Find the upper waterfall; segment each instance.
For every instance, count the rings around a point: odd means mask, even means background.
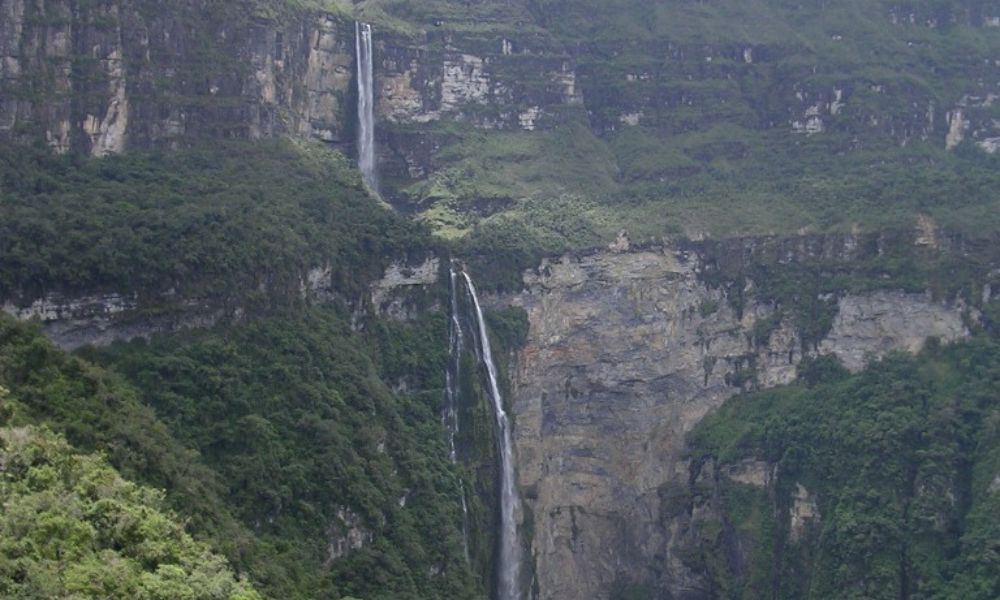
[[[378,193],[378,182],[375,153],[374,128],[374,96],[373,73],[372,31],[371,24],[356,22],[357,91],[358,95],[358,134],[357,138],[358,166],[364,182],[373,192]]]

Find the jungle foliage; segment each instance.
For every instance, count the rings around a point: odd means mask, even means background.
[[[346,316],[333,307],[154,341],[120,344],[104,351],[89,351],[88,360],[56,350],[34,327],[0,318],[0,382],[15,407],[13,423],[19,427],[43,424],[65,434],[76,447],[100,451],[130,479],[166,490],[166,502],[187,524],[191,533],[222,553],[266,595],[278,598],[339,597],[346,594],[371,599],[473,598],[480,589],[462,555],[459,474],[450,463],[440,416],[445,348],[432,343],[444,335],[443,316],[410,325],[395,324],[363,334],[352,333]],[[407,388],[406,392],[391,392],[382,378]]]
[[[1000,528],[995,517],[1000,507],[1000,404],[996,391],[1000,382],[1000,341],[982,332],[969,342],[943,348],[932,342],[920,356],[895,354],[857,374],[850,374],[832,358],[819,358],[802,364],[798,384],[732,399],[691,434],[692,458],[700,464],[709,459],[723,465],[758,459],[774,466],[776,479],[768,491],[720,478],[716,498],[717,516],[703,523],[704,545],[686,559],[711,574],[722,598],[923,598],[986,599],[1000,596]],[[801,510],[802,502],[815,502],[817,517],[801,521],[793,534],[790,514]],[[744,567],[727,552],[723,529],[730,540],[743,539]]]
[[[380,275],[387,257],[422,253],[430,244],[427,231],[379,205],[366,191],[345,157],[315,144],[282,139],[260,142],[219,142],[175,152],[139,153],[96,159],[76,155],[52,156],[45,148],[5,147],[0,150],[0,296],[56,291],[131,290],[141,294],[226,295],[238,290],[296,290],[299,278],[310,268],[322,265],[331,267],[333,285],[344,294],[356,293],[365,280]]]
[[[462,554],[459,472],[449,463],[446,439],[440,420],[446,347],[446,327],[443,314],[412,324],[375,324],[366,335],[352,332],[348,315],[332,308],[314,309],[234,327],[170,337],[149,343],[116,344],[94,358],[127,376],[183,445],[194,448],[226,485],[225,501],[238,520],[253,532],[272,557],[256,574],[277,596],[391,598],[468,598],[477,588]]]
[[[246,581],[234,575],[224,558],[210,551],[207,544],[195,541],[185,530],[182,519],[165,507],[162,492],[127,481],[99,454],[78,454],[61,436],[44,427],[18,427],[0,426],[0,541],[0,595],[11,600],[35,598],[131,598],[145,600],[174,600],[180,598],[224,600],[261,600],[261,596]]]

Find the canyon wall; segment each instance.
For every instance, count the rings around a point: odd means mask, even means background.
[[[569,120],[588,123],[602,137],[635,127],[659,138],[716,128],[704,151],[739,158],[745,151],[741,128],[811,135],[836,132],[853,136],[853,147],[877,147],[879,139],[904,144],[925,140],[951,148],[970,140],[991,153],[998,147],[999,60],[990,42],[966,49],[946,68],[930,74],[917,69],[909,76],[870,69],[869,60],[839,48],[851,42],[820,18],[799,34],[816,40],[815,48],[792,40],[793,18],[773,6],[769,27],[719,42],[709,13],[690,23],[707,41],[695,44],[665,25],[687,14],[648,16],[651,31],[629,39],[627,29],[606,28],[596,36],[578,13],[587,9],[554,2],[535,12],[527,3],[516,2],[458,6],[384,17],[375,23],[377,114],[382,168],[391,182],[418,181],[443,165],[434,155],[457,136],[444,122],[486,129],[533,131],[552,128]],[[0,0],[0,142],[42,140],[56,151],[106,155],[133,149],[176,147],[207,139],[256,138],[286,134],[314,138],[351,150],[354,131],[354,31],[352,17],[342,13],[292,8],[282,2],[189,0],[173,3],[169,12],[150,0],[104,0],[83,4],[62,0]],[[997,17],[984,7],[957,7],[950,13],[935,14],[887,3],[872,10],[872,18],[884,20],[900,53],[915,54],[945,41],[953,29],[966,27],[984,40],[995,39]],[[624,19],[639,18],[645,9],[623,2]],[[948,89],[938,89],[927,77],[942,78]],[[629,53],[614,50],[627,42]]]
[[[173,4],[169,12],[156,2],[106,0],[84,5],[67,1],[5,0],[0,5],[0,50],[3,54],[0,80],[0,140],[42,139],[57,152],[76,151],[100,156],[124,151],[184,145],[198,139],[256,138],[283,133],[306,134],[330,141],[344,141],[347,110],[345,92],[352,78],[353,37],[346,37],[343,21],[328,15],[295,15],[277,21],[255,13],[251,4],[230,5],[204,0],[187,0]]]
[[[273,12],[251,2],[225,4],[208,0],[183,0],[166,11],[158,4],[142,0],[106,0],[82,5],[64,0],[1,0],[0,9],[0,141],[43,139],[57,153],[73,151],[101,156],[125,151],[187,145],[198,139],[258,138],[288,133],[351,147],[354,128],[354,20],[339,13],[293,10],[274,1]],[[486,128],[539,128],[552,121],[561,107],[581,105],[573,64],[550,37],[535,30],[515,39],[488,39],[481,36],[429,29],[401,30],[375,25],[378,118],[387,126],[419,125],[446,118]],[[423,167],[396,142],[385,148],[388,163],[400,151],[403,169],[418,174]]]
[[[686,487],[692,470],[685,457],[685,435],[705,416],[741,390],[785,384],[796,378],[796,367],[805,356],[833,354],[853,371],[893,350],[918,351],[931,336],[946,343],[969,336],[968,323],[977,316],[960,298],[934,298],[930,293],[883,289],[841,293],[827,300],[836,305],[836,315],[821,340],[807,340],[749,278],[742,282],[740,305],[731,301],[734,289],[711,284],[709,259],[696,247],[665,246],[551,259],[525,275],[525,291],[498,300],[525,309],[531,326],[527,344],[514,358],[511,406],[514,413],[519,479],[533,536],[529,559],[533,566],[532,598],[606,598],[623,584],[639,582],[672,598],[708,598],[703,574],[692,572],[678,557],[688,540],[683,525],[693,517],[664,510],[666,497],[673,486]],[[860,251],[857,241],[846,235],[824,246],[838,260],[856,260]],[[732,476],[764,484],[769,470],[748,468]],[[790,264],[806,258],[793,252],[782,259]],[[808,239],[789,247],[808,248]]]

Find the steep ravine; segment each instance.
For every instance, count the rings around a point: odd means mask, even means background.
[[[687,486],[690,468],[684,458],[685,436],[701,419],[743,388],[776,386],[792,381],[805,354],[833,354],[852,370],[862,369],[866,361],[894,350],[919,350],[930,336],[948,342],[968,337],[967,320],[977,316],[962,300],[886,289],[837,295],[837,314],[822,341],[805,344],[788,318],[773,324],[776,306],[757,298],[751,281],[745,281],[742,307],[734,307],[722,290],[705,283],[706,258],[696,250],[667,246],[551,259],[525,274],[526,290],[497,300],[525,309],[530,323],[528,342],[514,359],[511,405],[515,418],[515,441],[520,485],[532,524],[533,598],[605,598],[624,585],[638,583],[678,598],[706,597],[703,574],[690,571],[678,557],[680,516],[661,514],[663,490],[675,484]],[[850,241],[838,251],[850,254]]]
[[[772,155],[772,148],[798,150],[828,139],[830,156],[872,151],[859,172],[877,163],[910,178],[906,166],[949,161],[987,171],[1000,143],[997,44],[1000,18],[981,1],[933,3],[934,12],[885,2],[843,23],[837,9],[802,17],[779,2],[764,2],[756,12],[775,29],[725,14],[753,36],[717,28],[711,12],[693,19],[682,4],[651,16],[642,0],[610,2],[602,9],[623,12],[622,24],[595,18],[591,2],[443,1],[381,13],[377,2],[332,4],[255,0],[179,0],[168,7],[149,0],[0,0],[0,146],[36,145],[74,159],[197,148],[224,140],[309,139],[356,156],[373,190],[377,168],[386,198],[404,212],[422,213],[443,235],[497,234],[455,248],[493,254],[496,268],[518,274],[530,256],[596,243],[626,225],[708,238],[734,231],[694,226],[677,214],[675,182]],[[765,270],[729,271],[720,263],[750,264],[760,244],[665,243],[630,249],[625,235],[606,250],[549,258],[524,274],[524,289],[486,300],[528,320],[527,340],[516,351],[500,341],[504,394],[511,415],[524,522],[517,534],[527,547],[521,571],[537,599],[666,597],[692,600],[719,596],[710,575],[685,558],[703,541],[690,531],[713,503],[670,504],[675,490],[735,481],[770,493],[776,465],[751,459],[736,464],[689,458],[686,435],[737,393],[791,383],[803,359],[830,354],[855,373],[880,356],[968,338],[991,294],[984,260],[968,271],[911,272],[906,252],[892,277],[869,271],[863,283],[787,292],[799,275],[828,282],[822,261],[848,263],[893,257],[854,236],[830,237],[791,238]],[[395,231],[357,239],[357,252],[331,248],[280,268],[256,267],[257,253],[233,286],[183,289],[192,272],[175,268],[148,290],[126,278],[34,282],[29,268],[0,295],[0,309],[22,320],[41,320],[45,334],[66,350],[223,325],[245,326],[271,318],[268,311],[337,305],[345,343],[369,324],[394,326],[441,310],[448,250],[424,232],[391,244]],[[470,508],[463,505],[466,561],[488,588],[495,557],[496,462],[489,443],[497,431],[483,415],[484,389],[467,374],[461,413],[469,426],[450,449],[468,478]],[[419,397],[428,440],[436,434],[434,376],[406,377],[398,331],[380,330],[388,367],[374,390],[390,406],[381,417],[391,433],[397,400]],[[349,562],[357,550],[379,555],[376,521],[345,504],[333,512],[324,568],[340,567],[343,581],[376,581]],[[880,228],[814,183],[808,158],[802,160],[810,185],[798,195],[833,207],[754,226],[737,219],[739,232]],[[971,175],[969,189],[948,189],[945,203],[913,199],[889,176],[873,185],[872,210],[930,222],[923,209],[989,200],[991,186]],[[356,17],[376,23],[366,78],[377,158],[356,149]],[[797,484],[773,505],[790,514],[790,540],[820,518],[816,490]],[[526,225],[554,221],[554,242],[497,223],[472,230],[482,219],[519,207]],[[409,516],[421,500],[401,486],[371,508]],[[344,443],[371,449],[397,485],[396,472],[379,436]],[[131,228],[84,220],[56,224],[54,234]],[[435,337],[412,332],[413,361],[426,368]],[[762,201],[760,213],[781,212],[779,195],[757,198],[737,187],[740,207]],[[912,241],[927,255],[951,243],[933,231]],[[318,220],[309,210],[279,219],[275,232]],[[49,193],[46,175],[18,200],[25,207]],[[221,270],[197,270],[197,278],[217,283],[234,272],[231,261]],[[458,511],[451,485],[427,506]],[[430,564],[425,593],[447,569],[442,560]],[[871,22],[878,46],[855,28],[855,20]],[[990,203],[963,217],[989,224]],[[48,277],[57,260],[24,261]],[[455,363],[472,375],[476,364],[467,350]],[[124,163],[101,157],[111,180]],[[698,200],[696,224],[715,218]],[[167,234],[163,254],[186,246]],[[839,170],[817,153],[818,172]],[[896,147],[939,150],[922,158]],[[348,353],[330,352],[331,374]],[[148,272],[137,253],[122,262]],[[315,441],[306,437],[298,456],[311,455]],[[247,361],[272,362],[267,347]],[[411,448],[434,453],[433,446],[415,438]],[[319,238],[349,237],[318,226]],[[575,20],[600,22],[600,36]],[[663,203],[640,211],[636,198]],[[594,222],[564,223],[594,211]],[[182,194],[212,204],[202,190]],[[317,249],[316,237],[303,236],[303,247]],[[970,271],[981,277],[960,292]],[[650,185],[633,198],[621,191]],[[291,403],[274,401],[282,417]],[[495,241],[513,239],[510,253]],[[460,573],[461,590],[475,587]],[[458,558],[457,544],[441,556]],[[484,282],[499,277],[483,267]]]

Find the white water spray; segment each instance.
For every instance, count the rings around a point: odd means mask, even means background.
[[[378,193],[378,183],[375,154],[374,129],[374,95],[373,72],[372,31],[370,24],[356,22],[356,46],[358,109],[358,137],[357,141],[358,165],[364,182],[373,192]]]
[[[512,441],[509,419],[503,406],[503,400],[499,390],[497,373],[485,322],[474,284],[468,274],[463,272],[466,287],[474,306],[478,332],[479,356],[486,368],[489,381],[489,392],[493,405],[498,437],[498,449],[501,472],[501,491],[500,498],[501,526],[499,534],[499,543],[497,600],[519,600],[521,596],[519,583],[520,573],[520,546],[517,529],[517,521],[520,510],[520,500],[516,490]]]

